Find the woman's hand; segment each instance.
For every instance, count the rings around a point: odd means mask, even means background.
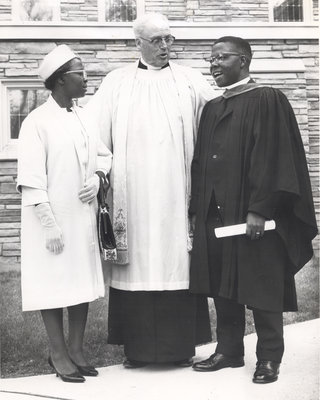
[[[259,239],[264,236],[265,218],[257,214],[250,212],[249,212],[247,216],[246,227],[246,235],[250,237],[252,241],[253,240]]]
[[[63,251],[64,245],[63,239],[62,232],[60,228],[57,224],[50,205],[47,201],[46,203],[41,203],[35,206],[35,213],[44,229],[46,242],[46,248],[51,252],[55,254],[59,254]]]
[[[95,174],[85,182],[84,186],[79,192],[79,199],[84,203],[90,203],[97,195],[99,188],[99,179],[98,175]]]
[[[46,247],[49,251],[54,253],[55,254],[59,254],[63,251],[64,245],[63,241],[62,232],[58,225],[56,225],[50,228],[46,228],[45,232],[46,236]]]

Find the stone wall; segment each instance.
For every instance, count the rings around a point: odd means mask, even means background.
[[[11,19],[11,0],[2,0],[0,3],[0,21],[7,21]]]
[[[148,12],[159,12],[167,16],[171,20],[185,20],[187,15],[187,0],[166,0],[162,1],[158,0],[145,0],[145,10],[148,14]]]
[[[319,9],[318,0],[313,0],[313,17],[314,21],[319,21]]]
[[[0,161],[0,263],[14,263],[20,260],[20,222],[21,196],[16,190],[16,178],[17,172],[16,161]]]
[[[268,4],[268,0],[228,0],[230,1],[222,0],[168,0],[164,1],[158,0],[146,0],[145,3],[146,7],[146,11],[160,12],[166,15],[171,19],[185,20],[196,22],[267,22],[269,18]]]
[[[317,41],[305,40],[251,40],[255,59],[274,59],[290,59],[299,58],[304,62],[306,72],[293,72],[254,73],[253,75],[258,81],[281,89],[288,97],[294,109],[300,128],[307,155],[315,204],[319,218],[320,201],[319,196],[319,136],[318,45]],[[126,65],[139,57],[133,40],[121,40],[99,41],[87,40],[85,41],[67,41],[71,48],[78,52],[84,62],[89,75],[88,90],[89,95],[94,93],[106,73],[113,69]],[[0,161],[0,262],[14,262],[19,261],[20,251],[19,237],[20,233],[20,195],[15,192],[16,160],[11,161]],[[45,54],[51,50],[58,41],[54,42],[0,41],[0,78],[25,77],[36,77],[38,64]],[[212,82],[209,72],[208,64],[204,59],[209,56],[212,41],[202,40],[194,40],[186,41],[180,40],[175,42],[172,48],[172,59],[179,63],[199,69]],[[318,248],[318,242],[315,242],[315,248]]]
[[[98,21],[98,15],[97,0],[60,0],[61,20],[64,21],[86,21],[90,22],[94,21]]]
[[[223,0],[217,0],[213,1],[209,0],[187,0],[187,17],[189,21],[200,22],[208,21],[215,22],[267,22],[269,18],[268,4],[268,0],[231,0],[227,1]]]
[[[208,0],[145,0],[145,8],[146,12],[160,12],[168,16],[169,19],[186,20],[196,22],[269,22],[269,0],[214,0],[216,1]],[[313,19],[318,22],[318,0],[313,0]]]

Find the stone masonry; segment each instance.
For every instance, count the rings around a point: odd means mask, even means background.
[[[0,262],[5,262],[12,263],[17,262],[20,256],[20,225],[21,197],[19,193],[16,192],[15,185],[17,170],[16,161],[1,161],[0,164]]]
[[[61,18],[62,21],[83,21],[94,22],[98,21],[98,15],[97,0],[60,0]]]

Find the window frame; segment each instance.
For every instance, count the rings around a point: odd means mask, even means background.
[[[208,22],[202,23],[170,21],[171,32],[176,38],[176,40],[211,40],[215,37],[228,36],[239,36],[249,40],[256,39],[318,39],[318,24],[316,21],[307,24],[303,22],[295,23],[291,22],[267,23],[214,23]],[[0,36],[2,40],[36,40],[40,38],[43,40],[112,40],[134,40],[134,36],[131,22],[117,22],[101,24],[93,23],[83,24],[69,22],[63,25],[47,25],[40,23],[17,25],[12,25],[12,23],[2,22],[0,25]]]
[[[45,89],[43,83],[40,79],[30,78],[4,78],[0,80],[0,105],[1,103],[0,112],[0,160],[9,159],[17,159],[17,151],[18,139],[12,139],[10,135],[11,135],[10,124],[10,114],[9,91],[12,89],[23,90],[27,89],[30,90]]]

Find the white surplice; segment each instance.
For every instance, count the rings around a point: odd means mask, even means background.
[[[189,288],[189,270],[187,201],[188,193],[189,170],[198,121],[203,105],[215,94],[201,74],[190,69],[170,63],[170,67],[159,70],[146,70],[131,66],[109,74],[87,107],[98,120],[101,137],[113,151],[112,185],[115,191],[118,180],[116,164],[120,158],[125,158],[125,178],[118,184],[123,190],[123,180],[125,184],[127,210],[120,208],[120,212],[125,212],[127,226],[126,235],[129,258],[125,265],[111,265],[111,287],[123,290],[180,290]],[[124,144],[120,151],[115,148],[121,141],[120,126],[126,127]],[[113,201],[113,210],[119,208],[115,195]],[[128,91],[124,100],[120,98],[126,90]],[[182,108],[185,103],[187,107]]]
[[[128,215],[128,245],[130,257],[130,262],[128,266],[114,267],[112,271],[112,286],[119,289],[142,290],[163,290],[184,289],[188,287],[188,262],[186,214],[185,193],[185,173],[181,114],[178,105],[178,94],[173,79],[170,68],[160,70],[148,70],[138,69],[132,92],[128,124],[127,149],[127,193]]]

